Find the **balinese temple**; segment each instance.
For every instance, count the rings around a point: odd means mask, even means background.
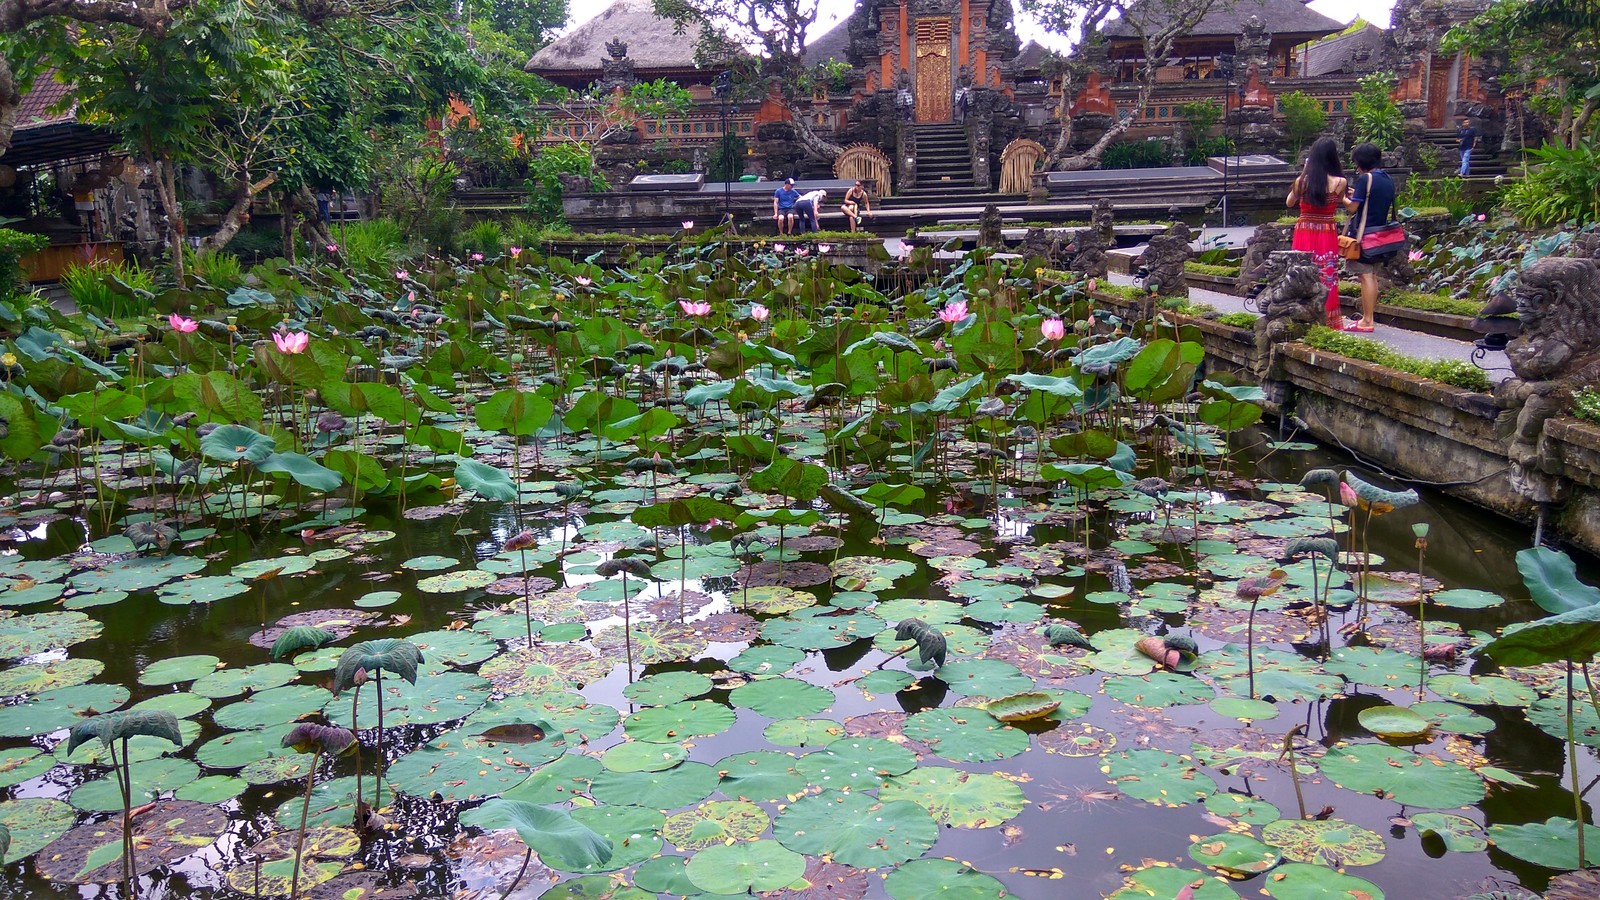
[[[712,88],[718,71],[695,64],[696,32],[655,16],[650,0],[618,0],[604,13],[534,54],[526,69],[561,85],[609,90],[663,77],[688,87],[698,106],[683,119],[644,122],[603,158],[619,177],[654,169],[703,170],[724,129],[742,139],[744,176],[869,177],[882,192],[1025,192],[1024,179],[1006,176],[1041,158],[1061,131],[1062,81],[1050,78],[1049,52],[1035,44],[1021,45],[1014,30],[1012,0],[859,0],[850,16],[819,34],[808,35],[806,62],[817,74],[807,95],[782,102],[771,85],[743,85],[726,111]],[[1390,30],[1367,25],[1351,30],[1297,0],[1240,0],[1215,7],[1176,46],[1171,58],[1157,71],[1154,93],[1142,106],[1135,74],[1143,64],[1143,44],[1129,23],[1113,19],[1072,51],[1081,71],[1066,102],[1076,148],[1088,146],[1118,119],[1134,120],[1121,140],[1172,139],[1183,128],[1185,103],[1213,102],[1226,112],[1221,127],[1247,152],[1287,153],[1277,98],[1297,90],[1320,100],[1329,117],[1331,133],[1340,134],[1359,78],[1374,71],[1395,73],[1394,94],[1419,142],[1447,145],[1455,117],[1468,116],[1491,143],[1506,129],[1494,74],[1481,59],[1435,51],[1445,30],[1485,9],[1489,0],[1397,0]],[[829,160],[812,137],[845,149],[845,156]]]

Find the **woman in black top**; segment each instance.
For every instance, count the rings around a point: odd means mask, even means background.
[[[864,207],[867,214],[871,214],[870,197],[862,180],[857,180],[852,188],[845,194],[841,210],[847,218],[850,232],[858,231]]]
[[[1391,177],[1381,167],[1381,151],[1373,143],[1362,143],[1351,151],[1358,174],[1352,181],[1342,205],[1351,215],[1348,234],[1355,236],[1364,215],[1367,231],[1375,231],[1384,227],[1389,221],[1395,197],[1395,188]],[[1348,271],[1359,276],[1361,287],[1361,319],[1346,330],[1357,332],[1373,332],[1375,325],[1374,314],[1378,291],[1378,267],[1383,263],[1347,259],[1345,264]]]

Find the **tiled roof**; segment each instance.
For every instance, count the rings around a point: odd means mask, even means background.
[[[74,121],[75,115],[70,103],[63,111],[52,111],[71,96],[72,86],[58,80],[54,69],[40,74],[35,80],[31,88],[22,98],[15,131],[20,132],[33,128]]]
[[[1324,35],[1343,30],[1342,24],[1309,8],[1302,0],[1237,0],[1217,3],[1188,34],[1192,37],[1232,36],[1239,34],[1252,16],[1259,18],[1271,33],[1278,35]],[[1150,31],[1165,19],[1165,11],[1160,4],[1137,2],[1128,11]],[[1100,33],[1112,37],[1137,37],[1135,31],[1124,18],[1105,24]]]

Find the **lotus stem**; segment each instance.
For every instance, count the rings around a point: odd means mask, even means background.
[[[1257,699],[1254,678],[1254,661],[1253,656],[1254,630],[1254,622],[1260,597],[1252,599],[1250,611],[1247,621],[1247,672],[1249,696],[1252,700]]]
[[[1285,734],[1283,756],[1288,760],[1289,770],[1296,797],[1300,819],[1304,821],[1308,818],[1294,754],[1294,738],[1304,731],[1304,725],[1297,723]]]
[[[500,896],[499,900],[506,900],[515,889],[525,874],[531,860],[532,852],[532,848],[528,848],[521,866],[516,876],[510,884]]]
[[[1574,818],[1577,836],[1577,859],[1575,869],[1580,870],[1584,868],[1586,859],[1585,836],[1585,817],[1583,811],[1583,799],[1579,787],[1576,733],[1574,717],[1574,668],[1572,660],[1568,659],[1566,663],[1566,707],[1567,725],[1566,746],[1574,808]]]
[[[291,880],[291,900],[299,900],[299,877],[302,866],[306,829],[309,813],[309,807],[314,784],[317,766],[320,760],[321,748],[319,745],[313,752],[313,758],[308,775],[302,807],[302,814],[296,843],[295,858]]]

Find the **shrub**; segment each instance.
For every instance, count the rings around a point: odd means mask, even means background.
[[[1568,223],[1586,225],[1600,221],[1600,146],[1592,141],[1583,141],[1577,147],[1569,149],[1550,144],[1530,151],[1536,161],[1521,181],[1508,187],[1503,196],[1504,205],[1523,227],[1539,228]]]
[[[1191,261],[1185,263],[1185,270],[1192,273],[1218,277],[1237,277],[1240,273],[1240,266],[1234,265],[1211,264]]]
[[[1259,316],[1248,312],[1231,312],[1217,316],[1215,320],[1222,324],[1234,327],[1252,329]]]
[[[1279,109],[1283,115],[1285,132],[1290,140],[1293,153],[1298,155],[1299,151],[1319,135],[1327,127],[1327,115],[1320,100],[1300,91],[1296,91],[1283,95],[1279,100]]]
[[[462,243],[465,251],[482,253],[489,258],[501,254],[506,246],[504,229],[498,221],[485,219],[475,223],[462,233]]]
[[[1592,387],[1588,387],[1574,392],[1572,412],[1576,417],[1595,422],[1600,422],[1600,391]]]
[[[222,250],[243,259],[255,261],[282,255],[283,250],[283,240],[281,232],[275,228],[246,228],[239,231]]]
[[[1484,304],[1480,301],[1458,299],[1443,295],[1401,290],[1391,290],[1379,297],[1382,302],[1410,309],[1470,317],[1476,317]]]
[[[707,168],[707,181],[736,180],[742,174],[744,161],[748,152],[748,144],[743,136],[736,134],[726,134],[717,143],[711,152]]]
[[[1427,379],[1478,392],[1488,392],[1493,387],[1485,372],[1469,362],[1458,360],[1421,359],[1404,355],[1377,341],[1348,334],[1321,326],[1313,326],[1303,339],[1304,343],[1316,349],[1370,362]]]
[[[1166,141],[1148,139],[1141,141],[1133,141],[1114,143],[1106,149],[1100,161],[1101,169],[1116,169],[1162,167],[1170,165],[1172,161],[1171,147]]]
[[[1396,205],[1402,209],[1411,209],[1418,215],[1432,214],[1436,209],[1459,219],[1471,212],[1471,206],[1464,198],[1464,181],[1458,177],[1452,176],[1432,179],[1413,177],[1406,179],[1405,187],[1398,195]]]
[[[214,287],[229,290],[239,286],[243,279],[243,268],[239,257],[223,250],[215,250],[200,252],[186,247],[184,252],[186,269],[195,277]]]
[[[542,147],[529,165],[531,178],[527,182],[529,212],[541,222],[548,224],[564,220],[564,214],[562,205],[563,177],[575,177],[587,179],[595,191],[606,191],[610,186],[603,173],[596,167],[590,146],[585,143],[569,143],[563,142]]]
[[[1357,142],[1370,142],[1385,150],[1392,150],[1400,146],[1404,138],[1404,118],[1390,94],[1394,77],[1389,73],[1375,73],[1361,78],[1349,104],[1349,109]]]
[[[46,249],[49,242],[46,236],[0,228],[0,302],[8,301],[25,287],[20,263],[23,256]]]
[[[387,219],[376,219],[347,225],[342,228],[342,249],[346,260],[351,267],[360,271],[376,274],[388,273],[396,263],[410,255],[410,248],[406,233],[397,222]]]
[[[135,318],[148,314],[152,309],[156,284],[152,273],[142,269],[135,263],[100,260],[89,264],[69,267],[63,275],[61,282],[80,310],[105,318]]]

